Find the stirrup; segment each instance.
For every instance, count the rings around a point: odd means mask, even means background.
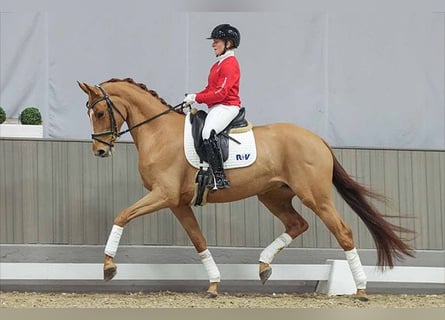
[[[230,188],[230,183],[225,177],[225,176],[217,178],[214,172],[212,172],[213,181],[212,182],[213,186],[211,190],[212,193],[217,191],[219,189],[226,189]]]
[[[216,187],[216,190],[221,189],[228,189],[230,188],[230,184],[227,180],[221,184],[216,184],[214,188]]]
[[[215,187],[213,188],[222,189],[226,189],[230,188],[230,183],[227,179],[223,173],[218,173],[218,175],[220,175],[217,179],[215,176]]]

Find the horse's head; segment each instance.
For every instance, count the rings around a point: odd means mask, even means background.
[[[114,142],[120,137],[120,129],[125,121],[125,108],[121,99],[115,99],[112,101],[110,97],[101,86],[91,86],[85,83],[78,82],[80,87],[88,96],[88,100],[86,104],[87,112],[91,122],[93,132],[92,135],[93,143],[92,148],[94,155],[101,157],[107,157],[111,155],[114,146]]]

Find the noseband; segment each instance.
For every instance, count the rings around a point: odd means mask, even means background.
[[[101,92],[103,96],[95,100],[90,104],[86,103],[87,110],[93,110],[96,104],[102,101],[106,102],[110,120],[110,130],[98,133],[94,133],[91,135],[92,139],[107,145],[110,149],[114,146],[114,142],[122,135],[129,132],[134,129],[172,111],[182,110],[187,104],[183,102],[173,107],[169,106],[166,110],[123,131],[118,131],[116,120],[114,114],[115,110],[122,118],[125,122],[127,121],[121,112],[117,109],[108,95],[104,89],[99,85],[95,85]],[[101,137],[111,135],[111,142],[107,142],[101,139]]]
[[[115,141],[119,138],[121,134],[118,130],[116,120],[114,114],[114,110],[121,116],[124,121],[126,120],[122,113],[115,106],[108,95],[102,87],[98,85],[95,86],[101,91],[103,96],[95,100],[89,105],[87,101],[86,107],[90,110],[94,110],[96,104],[102,101],[106,101],[110,122],[110,130],[99,133],[94,133],[91,135],[92,139],[102,143],[112,148]],[[101,137],[111,135],[111,141],[107,142],[101,139]]]

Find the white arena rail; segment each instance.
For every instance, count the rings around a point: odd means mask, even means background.
[[[326,264],[272,264],[273,272],[269,281],[282,280],[318,280],[317,292],[333,295],[353,294],[356,290],[348,264],[346,260],[331,260],[326,260]],[[102,264],[96,263],[0,263],[0,281],[7,280],[103,280]],[[201,264],[139,264],[135,263],[127,264],[120,262],[115,280],[207,280],[206,272]],[[425,283],[436,284],[445,284],[445,267],[419,267],[399,266],[382,271],[374,266],[364,266],[369,282]],[[222,280],[258,280],[258,264],[218,264]]]

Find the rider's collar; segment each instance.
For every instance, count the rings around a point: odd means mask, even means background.
[[[218,57],[218,63],[220,63],[225,59],[229,57],[234,56],[234,50],[230,50],[230,49],[225,52],[225,53]]]

